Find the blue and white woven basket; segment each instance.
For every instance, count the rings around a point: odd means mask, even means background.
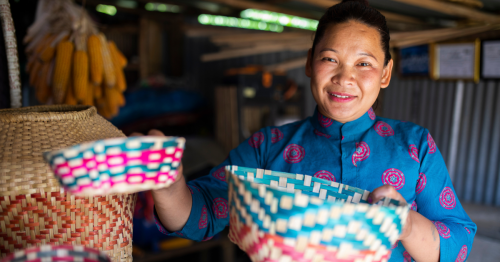
[[[391,249],[400,235],[409,211],[409,206],[392,199],[386,198],[376,204],[367,204],[369,191],[306,175],[235,166],[226,166],[226,173],[229,189],[230,215],[230,238],[251,256],[253,261],[282,261],[283,257],[288,261],[316,261],[320,255],[323,261],[383,261],[389,258]]]

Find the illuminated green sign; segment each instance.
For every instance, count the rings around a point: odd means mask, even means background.
[[[96,11],[102,13],[109,14],[107,15],[114,16],[117,12],[117,10],[115,6],[109,5],[100,4],[96,6]]]
[[[278,24],[284,26],[297,28],[310,30],[315,31],[318,25],[318,20],[309,19],[285,14],[268,11],[263,10],[251,9],[246,9],[240,13],[241,17],[254,20],[259,21]]]
[[[203,14],[198,16],[198,20],[200,24],[206,25],[221,26],[242,28],[259,30],[277,32],[282,32],[284,27],[278,24],[269,23],[262,21],[254,21],[249,19],[245,19],[239,18],[214,15]]]
[[[145,5],[145,9],[149,11],[170,12],[173,13],[178,13],[181,11],[181,7],[176,5],[159,3],[148,3]]]

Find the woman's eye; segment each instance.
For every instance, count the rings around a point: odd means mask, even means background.
[[[324,60],[331,62],[336,62],[336,60],[331,58],[324,58]]]
[[[363,67],[369,66],[369,63],[360,63],[359,65]]]

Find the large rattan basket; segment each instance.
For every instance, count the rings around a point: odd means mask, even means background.
[[[112,261],[132,261],[132,216],[135,203],[135,194],[122,194],[98,197],[76,197],[62,190],[49,167],[42,157],[43,152],[61,148],[93,140],[125,136],[122,132],[96,113],[96,108],[87,106],[38,106],[15,109],[0,110],[0,257],[4,257],[9,253],[29,247],[50,244],[83,245],[105,251]]]

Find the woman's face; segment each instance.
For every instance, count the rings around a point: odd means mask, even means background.
[[[323,37],[316,46],[314,55],[309,50],[306,68],[306,75],[311,78],[311,89],[319,110],[323,115],[342,123],[356,120],[369,110],[375,101],[381,88],[385,88],[389,85],[393,63],[391,59],[386,67],[384,61],[385,56],[381,44],[380,34],[378,30],[361,23],[352,21],[344,23],[333,25],[326,29]]]

